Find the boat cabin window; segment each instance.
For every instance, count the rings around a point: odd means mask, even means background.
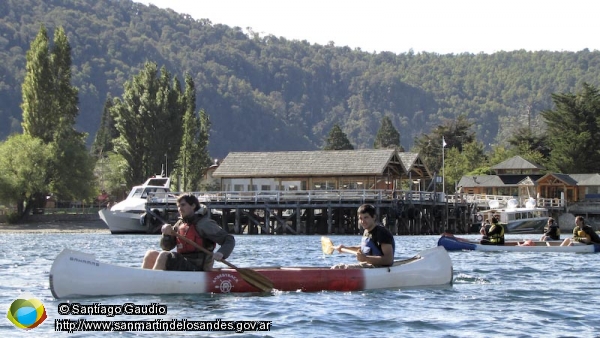
[[[142,197],[142,195],[144,191],[144,189],[142,188],[137,188],[134,193],[133,193],[131,197],[140,198],[144,198],[146,197]]]
[[[168,179],[166,178],[151,178],[153,179],[149,179],[146,185],[160,186],[164,186],[167,182]]]
[[[143,194],[142,192],[141,198],[147,198],[149,193],[150,194],[151,194],[155,192],[156,190],[156,188],[146,188],[145,190],[144,188]]]

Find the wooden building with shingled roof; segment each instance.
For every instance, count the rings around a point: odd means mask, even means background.
[[[462,193],[471,194],[516,196],[522,199],[531,197],[544,200],[556,200],[550,205],[563,206],[559,200],[563,199],[570,203],[591,199],[600,199],[600,174],[595,173],[589,174],[575,174],[545,173],[545,167],[528,161],[519,156],[514,156],[490,168],[496,175],[463,176],[458,184]]]
[[[417,153],[399,152],[394,149],[361,149],[357,150],[321,151],[250,152],[230,152],[213,173],[213,177],[220,179],[221,191],[284,191],[309,190],[377,189],[390,190],[400,189],[403,180],[410,180],[410,184],[418,182],[418,187],[413,186],[413,190],[420,190],[432,179],[429,171]]]
[[[487,175],[463,176],[457,185],[461,188],[461,193],[471,194],[494,195],[517,196],[536,196],[536,184],[537,180],[544,176],[545,167],[528,161],[519,156],[515,156],[489,168],[495,172],[495,175]]]

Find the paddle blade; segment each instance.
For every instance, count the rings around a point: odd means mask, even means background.
[[[321,238],[322,249],[323,253],[327,255],[331,255],[334,251],[334,245],[330,238],[323,236]]]
[[[274,286],[273,282],[265,276],[253,270],[244,268],[236,268],[237,271],[244,280],[249,284],[255,287],[264,292],[270,292],[273,290]]]

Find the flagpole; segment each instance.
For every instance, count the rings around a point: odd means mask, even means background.
[[[448,210],[447,199],[445,195],[445,148],[446,144],[444,136],[442,136],[442,188],[442,192],[444,197],[445,211],[445,228],[447,229],[449,228],[448,215]]]
[[[445,140],[443,135],[442,140],[442,190],[444,198],[445,198],[445,153],[444,155],[445,149],[445,144],[446,146]]]

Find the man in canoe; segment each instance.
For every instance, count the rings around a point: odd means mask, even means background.
[[[358,209],[359,223],[364,229],[363,237],[360,246],[350,247],[339,245],[335,248],[340,252],[344,249],[348,249],[356,251],[356,257],[359,262],[369,264],[373,266],[390,266],[394,263],[395,241],[391,232],[381,225],[376,224],[375,215],[376,211],[373,205],[367,204],[363,204]]]
[[[485,236],[480,240],[480,244],[487,245],[504,245],[504,227],[499,221],[497,217],[492,217],[491,222],[491,226],[487,232],[486,236]]]
[[[218,261],[229,256],[233,250],[235,245],[234,237],[218,226],[216,222],[212,220],[206,207],[200,204],[197,198],[191,194],[183,194],[176,199],[180,218],[174,226],[164,225],[160,244],[163,251],[148,250],[144,258],[142,268],[160,270],[191,271],[211,271],[214,260]],[[213,253],[209,255],[179,237],[184,237]],[[214,252],[216,242],[220,245],[219,251]],[[177,247],[177,252],[171,252],[175,247]]]
[[[585,224],[584,218],[581,216],[577,216],[575,219],[575,226],[573,230],[573,238],[572,240],[568,238],[564,240],[561,246],[573,245],[574,242],[577,242],[585,244],[600,244],[600,236],[595,232],[591,226]]]
[[[549,217],[547,224],[547,228],[544,234],[541,238],[540,241],[560,240],[560,229],[558,225],[555,220],[551,217]]]

